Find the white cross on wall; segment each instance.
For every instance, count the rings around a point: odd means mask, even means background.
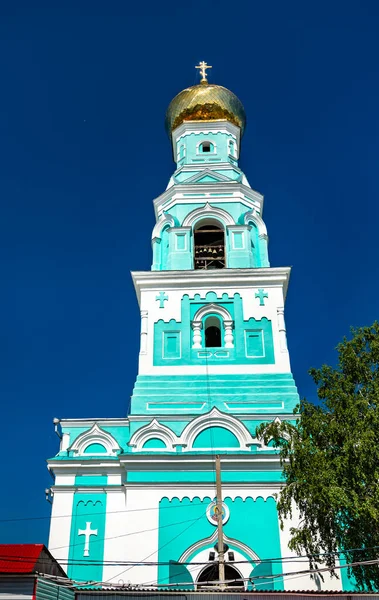
[[[84,535],[85,537],[85,542],[83,556],[89,556],[89,548],[90,536],[93,535],[97,536],[98,534],[98,530],[96,529],[92,530],[91,527],[91,522],[86,522],[86,529],[79,529],[78,531],[78,535]]]

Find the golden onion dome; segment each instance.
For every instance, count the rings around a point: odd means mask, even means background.
[[[167,110],[166,115],[165,125],[168,135],[181,124],[186,121],[201,121],[226,120],[240,127],[242,136],[246,123],[246,117],[243,105],[234,93],[222,86],[210,84],[205,80],[202,80],[200,84],[189,87],[180,92],[171,102]]]

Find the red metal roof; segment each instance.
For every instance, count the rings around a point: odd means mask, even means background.
[[[44,544],[0,544],[0,573],[32,573],[39,558],[44,548]]]

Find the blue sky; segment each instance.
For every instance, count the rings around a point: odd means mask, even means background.
[[[243,101],[248,119],[240,163],[253,187],[265,195],[264,217],[270,235],[270,258],[272,266],[293,266],[285,313],[293,370],[301,395],[313,398],[316,392],[307,371],[309,367],[335,361],[335,346],[352,325],[370,324],[378,315],[378,260],[379,4],[375,1],[292,2],[203,0],[183,2],[144,2],[130,10],[128,2],[2,3],[0,10],[0,185],[2,213],[0,231],[2,284],[0,322],[0,391],[3,414],[1,439],[3,492],[0,497],[1,519],[43,517],[19,522],[0,522],[0,542],[47,542],[49,506],[44,499],[44,488],[52,484],[44,461],[59,449],[52,423],[52,417],[124,417],[136,375],[139,337],[139,312],[129,271],[151,268],[150,236],[154,223],[152,200],[164,190],[174,167],[164,127],[165,108],[176,93],[197,81],[194,66],[202,59],[214,66],[209,80],[230,87]]]

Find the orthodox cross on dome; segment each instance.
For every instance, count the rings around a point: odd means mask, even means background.
[[[91,527],[91,522],[86,522],[86,529],[78,529],[78,535],[83,535],[85,536],[85,540],[83,556],[89,556],[89,548],[90,536],[93,535],[97,536],[98,534],[98,530],[96,529],[92,530]]]
[[[202,78],[201,80],[202,84],[203,82],[207,83],[208,82],[207,78],[207,74],[206,72],[207,70],[212,68],[213,67],[209,65],[208,66],[206,62],[202,61],[200,61],[198,66],[195,66],[195,68],[199,69]]]
[[[257,293],[255,293],[255,298],[259,298],[260,302],[259,305],[261,306],[265,306],[265,302],[264,299],[267,298],[268,298],[268,293],[263,290],[265,289],[259,288]]]
[[[168,296],[163,292],[162,291],[156,296],[156,300],[160,302],[159,308],[164,308],[164,303],[167,299],[168,301]]]

